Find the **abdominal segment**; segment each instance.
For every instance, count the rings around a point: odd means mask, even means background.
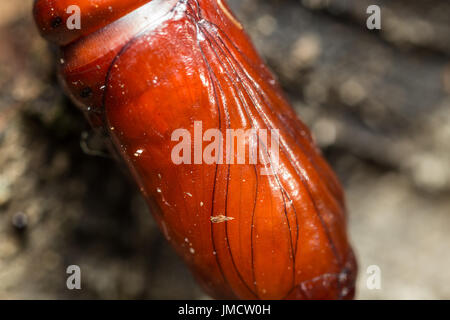
[[[276,81],[256,52],[242,28],[224,1],[211,0],[159,1],[149,1],[105,26],[71,42],[62,48],[62,72],[65,84],[72,97],[85,112],[93,125],[105,129],[128,165],[164,235],[186,262],[207,292],[214,298],[265,299],[347,299],[353,297],[356,268],[356,263],[346,235],[346,210],[342,189],[336,177],[318,151],[308,130],[285,99]],[[240,133],[248,133],[243,140],[239,140]],[[230,139],[235,142],[230,148]]]

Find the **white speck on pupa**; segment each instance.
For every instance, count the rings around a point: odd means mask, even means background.
[[[143,152],[145,150],[141,149],[138,149],[134,154],[135,157],[139,157]]]
[[[346,296],[347,295],[349,291],[348,288],[344,287],[342,290],[341,294],[344,296]]]
[[[195,254],[195,249],[191,247],[189,250],[191,254]]]
[[[201,74],[199,76],[202,82],[202,84],[206,87],[210,86],[209,85],[209,83],[207,79],[203,73],[199,73]]]

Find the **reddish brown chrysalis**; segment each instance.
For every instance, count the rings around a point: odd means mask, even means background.
[[[164,234],[191,269],[207,292],[215,298],[264,299],[348,299],[353,297],[356,272],[356,262],[347,238],[344,197],[339,182],[315,146],[308,131],[285,99],[276,81],[254,49],[243,29],[223,0],[37,0],[35,4],[35,17],[42,34],[61,47],[60,67],[63,80],[74,101],[83,109],[93,126],[104,127],[130,168]],[[245,155],[241,164],[230,163],[218,152],[216,164],[195,160],[190,163],[174,163],[173,150],[179,142],[173,135],[177,129],[195,136],[200,124],[202,133],[219,131],[226,138],[228,129],[266,131],[269,139],[245,140],[245,147],[258,146],[257,156],[267,161],[250,162],[250,152]],[[69,30],[66,25],[68,17],[67,6],[77,4],[81,13],[81,29]],[[273,151],[266,142],[274,135],[278,131],[278,167],[274,172]],[[200,156],[214,139],[203,135]],[[192,145],[192,153],[200,151]],[[263,174],[265,168],[273,174]]]

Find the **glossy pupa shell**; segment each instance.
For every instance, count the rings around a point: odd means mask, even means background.
[[[59,67],[64,85],[75,103],[82,109],[93,126],[106,130],[131,171],[164,235],[186,262],[204,289],[214,298],[265,299],[348,299],[353,297],[356,273],[356,262],[346,234],[347,221],[344,196],[338,180],[316,147],[309,132],[285,99],[277,82],[253,47],[241,24],[223,0],[168,0],[138,1],[91,0],[69,1],[80,5],[83,25],[80,30],[67,30],[64,22],[67,17],[64,1],[37,0],[35,4],[35,18],[43,36],[60,46]],[[278,138],[278,168],[270,174],[263,174],[264,169],[273,170],[273,150],[257,139],[258,153],[267,162],[251,163],[248,153],[243,164],[227,163],[226,159],[210,164],[203,162],[173,163],[173,150],[178,142],[173,140],[173,133],[181,128],[195,137],[196,124],[201,124],[202,133],[214,128],[227,137],[227,129],[266,130],[271,138],[276,131]],[[247,147],[256,142],[247,139]]]

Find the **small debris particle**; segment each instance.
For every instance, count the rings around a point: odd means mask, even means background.
[[[211,222],[214,223],[220,223],[230,221],[236,219],[232,217],[228,217],[223,215],[219,215],[217,216],[211,216]]]

